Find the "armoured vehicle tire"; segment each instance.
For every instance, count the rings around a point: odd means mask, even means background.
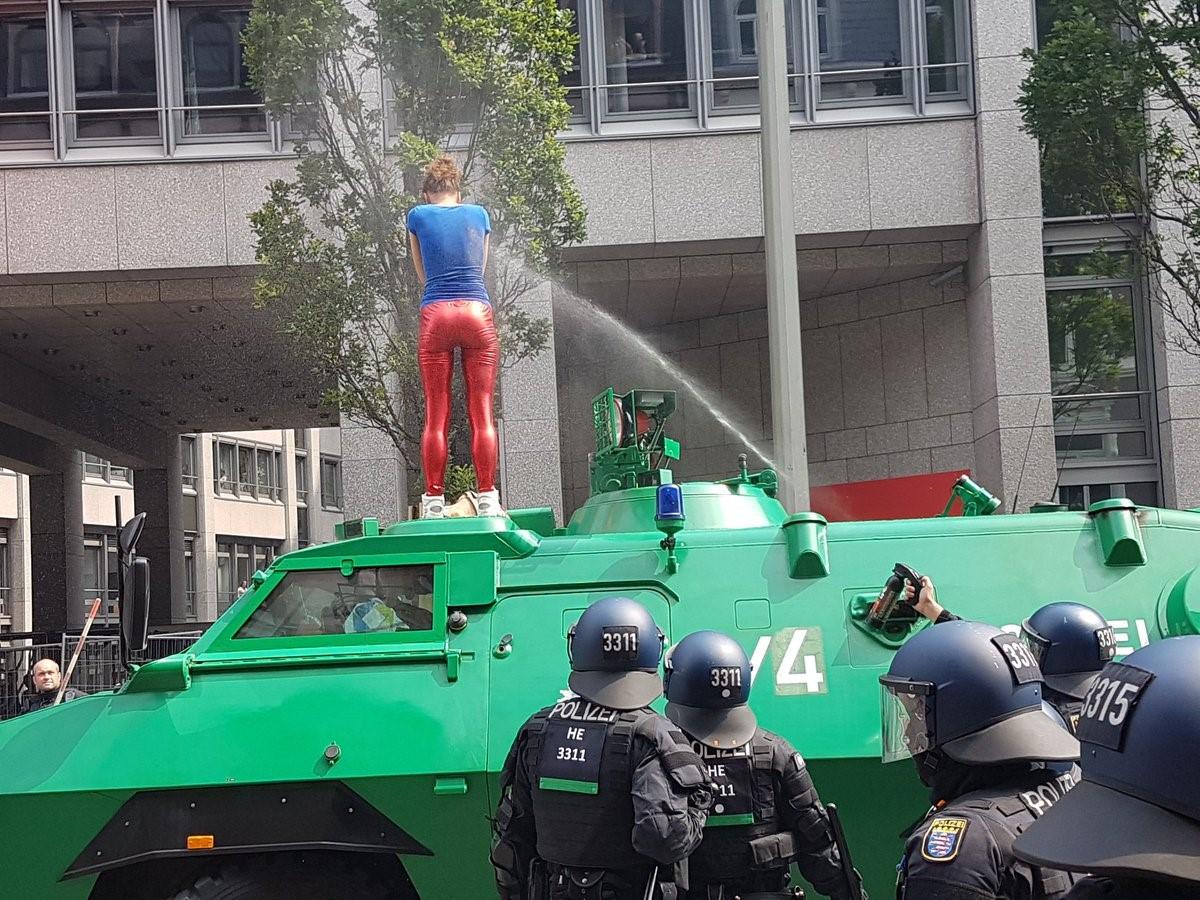
[[[255,857],[232,857],[202,874],[189,886],[169,896],[170,900],[300,900],[337,900],[348,896],[365,900],[418,900],[416,893],[398,865],[399,877],[372,854],[352,854],[309,852],[263,854]]]

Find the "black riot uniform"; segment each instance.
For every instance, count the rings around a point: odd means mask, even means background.
[[[1079,882],[1069,895],[1070,900],[1177,900],[1200,897],[1200,779],[1187,775],[1196,771],[1196,748],[1200,746],[1200,635],[1156,642],[1103,669],[1084,702],[1079,734],[1082,750],[1082,782],[1066,797],[1015,842],[1014,852],[1032,865],[1050,865],[1094,875]]]
[[[903,900],[979,900],[983,898],[1034,900],[1063,897],[1074,881],[1066,872],[1017,860],[1012,851],[1013,842],[1029,825],[1055,805],[1073,785],[1073,777],[1044,768],[1044,763],[1078,759],[1078,742],[1042,709],[1042,676],[1033,655],[1019,638],[982,623],[954,620],[916,634],[895,656],[888,674],[880,678],[884,689],[882,734],[884,762],[913,757],[922,780],[931,790],[933,809],[909,834],[898,871],[897,897]]]
[[[1085,605],[1071,602],[1060,602],[1047,605],[1038,610],[1022,624],[1022,638],[1038,661],[1046,687],[1044,698],[1057,710],[1073,734],[1077,728],[1084,698],[1100,672],[1116,655],[1116,642],[1113,630],[1097,611]]]
[[[688,735],[705,765],[715,795],[701,845],[689,861],[690,898],[698,900],[727,900],[746,895],[787,897],[788,869],[792,861],[817,890],[837,900],[853,897],[849,880],[861,881],[848,865],[843,869],[827,815],[800,754],[786,740],[760,728],[748,704],[752,669],[744,651],[730,636],[705,630],[687,636],[669,651],[665,663],[666,715]]]
[[[568,636],[572,696],[538,712],[521,727],[501,775],[502,799],[496,814],[492,859],[501,898],[570,900],[641,900],[650,895],[669,898],[686,885],[686,870],[678,865],[699,845],[711,797],[701,763],[681,732],[647,707],[662,691],[657,669],[665,639],[646,610],[632,599],[614,597],[598,601],[586,610]]]

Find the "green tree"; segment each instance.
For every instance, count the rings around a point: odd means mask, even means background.
[[[576,43],[569,12],[559,11],[556,0],[367,0],[353,12],[343,0],[256,0],[243,38],[250,74],[272,115],[296,135],[296,176],[271,182],[267,202],[251,216],[260,270],[254,287],[257,303],[278,309],[282,328],[312,363],[330,404],[387,434],[411,467],[416,469],[423,404],[415,353],[420,288],[408,252],[405,212],[417,203],[422,166],[447,148],[461,161],[466,197],[490,208],[493,253],[488,272],[505,367],[537,354],[547,345],[549,325],[520,306],[533,274],[552,271],[561,248],[584,238],[584,209],[578,192],[564,165],[564,148],[556,137],[566,126],[570,111],[558,77],[569,67]],[[454,458],[462,458],[460,420],[451,437]]]
[[[1041,17],[1044,38],[1038,52],[1026,51],[1032,65],[1019,101],[1026,129],[1040,141],[1045,204],[1050,215],[1094,214],[1107,218],[1123,229],[1144,270],[1161,276],[1163,289],[1157,298],[1177,326],[1169,340],[1178,349],[1200,356],[1200,263],[1195,254],[1200,229],[1200,0],[1046,0],[1049,13]]]

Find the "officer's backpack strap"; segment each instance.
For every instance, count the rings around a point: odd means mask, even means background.
[[[1012,843],[1035,819],[1027,818],[1031,813],[1026,803],[1019,797],[1005,797],[996,799],[983,805],[994,810],[1004,817],[1003,826],[1008,833],[1004,836],[1007,846],[1001,848],[1010,853]],[[1076,879],[1073,875],[1064,871],[1030,865],[1030,870],[1034,880],[1034,898],[1056,897],[1068,891]]]
[[[692,748],[684,734],[675,728],[663,729],[670,741],[662,741],[662,731],[656,733],[656,729],[662,727],[658,716],[649,710],[642,710],[643,718],[637,723],[636,733],[655,745],[660,763],[671,780],[680,788],[690,791],[704,784],[706,780],[705,769],[702,761]]]
[[[753,739],[751,747],[752,751],[754,775],[756,785],[755,810],[758,822],[769,822],[775,820],[775,809],[773,804],[765,802],[774,796],[774,776],[783,772],[776,773],[774,761],[775,755],[775,738],[761,733]]]
[[[536,713],[528,720],[523,729],[526,735],[524,758],[528,767],[535,766],[540,757],[544,736],[548,722],[550,709],[542,709]]]

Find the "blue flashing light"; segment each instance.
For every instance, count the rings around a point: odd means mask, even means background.
[[[659,485],[656,492],[656,511],[655,515],[656,521],[665,522],[685,522],[684,502],[681,487],[677,484],[671,483]]]

